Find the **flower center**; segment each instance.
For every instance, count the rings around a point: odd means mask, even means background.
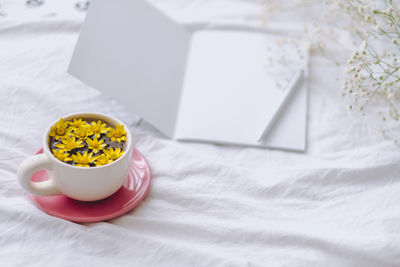
[[[115,136],[117,138],[123,137],[121,136],[123,135],[121,131],[115,131],[114,137]]]
[[[81,164],[89,164],[90,162],[90,160],[86,157],[82,157],[78,159],[78,163]]]
[[[56,132],[57,132],[58,135],[64,135],[65,133],[65,129],[61,128],[57,128]]]
[[[93,130],[95,133],[99,133],[101,129],[102,128],[98,125],[94,125],[96,126],[93,126]]]
[[[73,150],[71,149],[75,148],[75,143],[71,142],[66,144],[66,148],[69,150]]]

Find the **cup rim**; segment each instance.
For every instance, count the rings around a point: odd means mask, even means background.
[[[46,130],[43,139],[43,150],[46,154],[48,156],[58,164],[63,166],[81,170],[85,170],[106,168],[116,164],[124,158],[127,157],[132,146],[132,138],[131,133],[128,127],[120,120],[110,115],[98,112],[78,112],[76,113],[72,113],[59,117],[65,120],[69,120],[79,116],[82,118],[89,115],[90,116],[97,117],[97,116],[106,118],[119,124],[123,125],[127,133],[126,149],[124,149],[124,153],[121,157],[114,161],[105,165],[100,166],[86,167],[81,167],[68,164],[56,158],[50,150],[49,143],[48,144],[49,138],[49,133],[51,128],[59,119],[50,124]]]

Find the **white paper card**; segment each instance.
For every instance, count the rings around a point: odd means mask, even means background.
[[[111,95],[140,115],[170,137],[174,136],[176,120],[185,68],[190,41],[191,33],[171,20],[144,0],[95,0],[91,5],[80,34],[69,68],[68,72],[75,76],[87,84]]]
[[[303,69],[307,80],[307,67],[304,60],[288,62],[287,66],[265,67],[268,58],[273,56],[275,61],[281,47],[277,45],[275,36],[262,33],[238,31],[203,31],[191,32],[176,23],[144,0],[95,0],[91,6],[74,52],[69,69],[70,73],[89,85],[106,93],[124,104],[170,137],[181,140],[187,140],[248,145],[303,151],[305,147],[307,99],[307,89],[305,81],[299,85],[286,107],[280,108],[285,94],[284,86],[299,69]],[[257,140],[267,126],[268,132],[261,141]],[[296,52],[292,49],[284,52],[289,55]],[[274,115],[279,117],[271,127]],[[274,114],[279,110],[281,114]]]
[[[175,136],[179,139],[185,139],[210,140],[218,142],[249,144],[255,144],[258,139],[280,106],[286,91],[276,86],[276,82],[291,74],[288,69],[282,69],[278,72],[270,73],[265,66],[268,55],[267,44],[275,42],[275,38],[262,33],[252,33],[237,31],[200,31],[193,34],[185,77]]]

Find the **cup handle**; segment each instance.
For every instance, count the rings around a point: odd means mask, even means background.
[[[43,153],[31,156],[24,160],[20,165],[17,172],[17,177],[20,184],[23,188],[25,190],[31,194],[41,196],[57,195],[62,193],[60,191],[55,184],[53,178],[50,177],[48,180],[40,182],[32,182],[31,179],[32,175],[37,171],[42,169],[51,170],[51,166],[49,157]]]

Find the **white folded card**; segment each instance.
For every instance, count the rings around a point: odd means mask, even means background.
[[[273,68],[266,68],[268,59],[277,62],[283,48],[276,43],[277,37],[258,32],[205,30],[192,32],[179,25],[143,0],[96,0],[91,6],[74,52],[69,69],[70,73],[89,85],[104,92],[123,103],[133,111],[140,115],[170,137],[179,140],[201,141],[228,144],[236,144],[277,148],[301,151],[305,150],[306,129],[307,93],[306,83],[307,71],[306,57],[300,59],[293,48],[283,52],[286,57],[292,59],[283,66],[278,64]]]

